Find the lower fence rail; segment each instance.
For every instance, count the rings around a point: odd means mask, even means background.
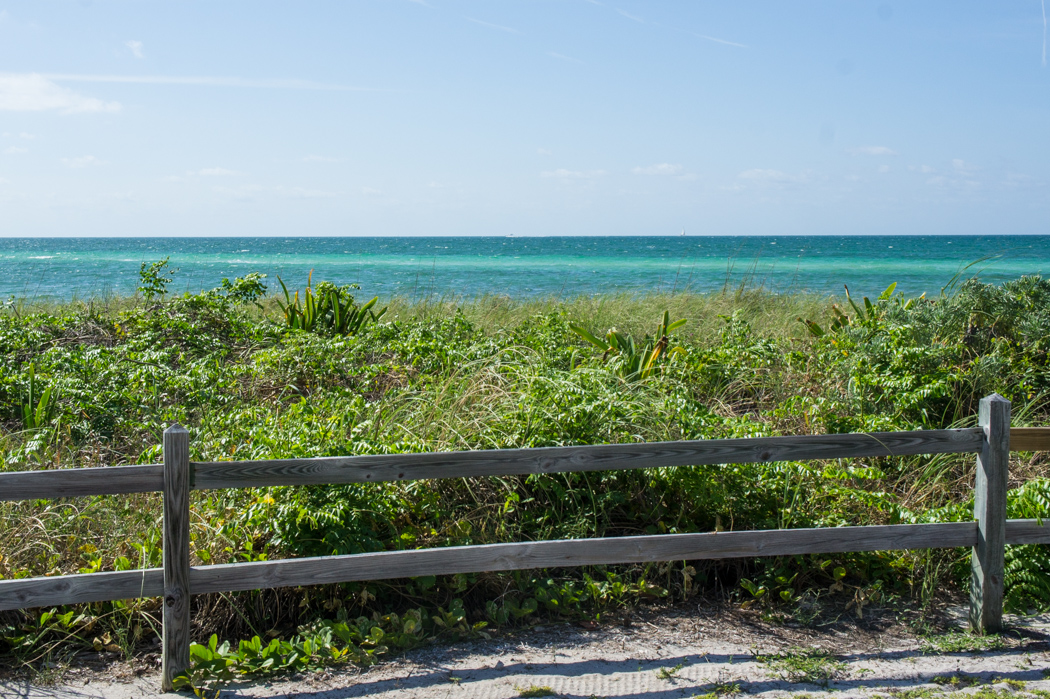
[[[409,550],[190,567],[189,592],[199,594],[449,574],[600,565],[889,550],[973,547],[977,542],[977,523],[960,522],[654,535],[592,539],[557,540]],[[0,610],[163,596],[164,589],[162,568],[140,570],[0,580]],[[1050,521],[1026,519],[1006,521],[1006,544],[1050,544]]]

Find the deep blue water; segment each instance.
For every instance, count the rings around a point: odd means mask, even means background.
[[[217,286],[223,277],[233,278],[255,271],[266,273],[272,292],[279,274],[290,287],[302,287],[311,268],[315,282],[360,283],[364,295],[420,297],[429,294],[469,297],[485,294],[520,296],[555,295],[562,297],[609,292],[708,291],[744,286],[782,292],[804,290],[837,294],[845,283],[860,294],[878,293],[893,281],[907,294],[936,293],[958,275],[996,282],[1026,274],[1050,274],[1050,236],[827,236],[683,237],[604,237],[228,238],[0,238],[0,298],[21,297],[87,298],[135,292],[140,264],[168,257],[177,269],[171,291],[197,291]]]

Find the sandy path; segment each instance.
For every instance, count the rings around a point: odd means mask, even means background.
[[[233,685],[222,692],[222,697],[322,699],[369,697],[380,699],[510,699],[546,687],[556,696],[574,699],[597,697],[638,697],[646,699],[680,699],[718,691],[772,697],[803,693],[813,696],[858,697],[926,689],[929,695],[981,689],[993,685],[1004,694],[1033,697],[1032,689],[1050,691],[1050,629],[1050,616],[1011,620],[1013,628],[1001,648],[979,652],[949,652],[932,650],[887,614],[881,619],[839,623],[817,630],[765,624],[756,616],[729,610],[675,610],[632,618],[634,623],[587,630],[572,625],[555,625],[479,642],[423,648],[364,671],[349,668],[266,683]],[[18,682],[0,682],[0,697],[34,699],[125,699],[157,695],[157,671],[115,666],[103,677],[95,670],[73,668],[59,687],[34,686]],[[834,677],[826,682],[791,682],[786,670],[762,661],[761,656],[785,652],[797,656],[796,648],[818,648],[834,654],[834,664],[821,664],[818,669],[833,670]],[[951,624],[962,629],[961,610],[954,610]]]

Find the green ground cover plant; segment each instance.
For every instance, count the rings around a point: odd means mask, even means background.
[[[1013,401],[1014,425],[1049,425],[1050,281],[1026,276],[998,286],[965,281],[935,296],[908,299],[891,288],[871,302],[752,291],[708,295],[610,296],[569,299],[392,299],[358,304],[349,285],[321,282],[301,293],[286,286],[272,297],[261,275],[250,275],[195,294],[167,294],[174,271],[157,262],[143,267],[138,297],[51,305],[12,299],[0,309],[0,470],[50,469],[157,462],[163,428],[177,421],[191,432],[191,458],[204,461],[392,453],[970,426],[980,398],[995,390]],[[939,456],[693,467],[426,482],[271,488],[194,492],[191,544],[194,565],[438,546],[635,534],[965,520],[971,516],[973,460],[968,454]],[[938,590],[965,590],[968,551],[866,553],[445,576],[197,597],[194,636],[217,641],[197,647],[195,658],[236,675],[309,663],[357,661],[434,636],[469,637],[542,618],[597,618],[621,607],[729,590],[733,600],[753,608],[805,618],[816,600],[833,599],[861,617],[867,605],[905,599],[928,605]],[[159,496],[144,494],[0,504],[0,578],[160,566]],[[129,654],[154,642],[159,625],[158,600],[127,601],[0,614],[0,653],[12,663],[35,662],[83,647]],[[1007,604],[1011,612],[1050,608],[1050,559],[1044,546],[1015,546],[1007,552]],[[1050,484],[1045,454],[1014,454],[1009,502],[1010,517],[1050,515]]]
[[[757,656],[757,660],[768,668],[770,672],[783,679],[793,683],[817,684],[826,687],[830,681],[840,676],[846,670],[846,663],[839,661],[824,651],[812,648],[793,648],[775,655]]]

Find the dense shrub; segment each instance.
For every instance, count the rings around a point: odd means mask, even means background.
[[[828,302],[747,293],[734,298],[690,297],[525,303],[508,312],[504,301],[484,300],[459,306],[398,303],[355,335],[292,328],[271,301],[260,304],[259,277],[195,295],[166,298],[161,287],[148,299],[34,309],[31,304],[11,304],[0,315],[0,445],[5,470],[99,466],[156,461],[162,429],[176,421],[190,428],[194,460],[251,459],[948,427],[973,424],[978,399],[995,390],[1013,401],[1015,424],[1045,424],[1050,380],[1050,281],[1028,276],[996,287],[972,280],[941,296],[908,301],[891,291],[871,304],[831,308]],[[813,463],[779,463],[449,481],[230,491],[194,495],[193,549],[198,563],[553,538],[966,519],[970,510],[971,457],[939,456]],[[235,596],[238,612],[199,620],[204,628],[242,629],[239,622],[289,624],[342,607],[370,613],[467,600],[468,613],[506,624],[534,613],[579,614],[652,596],[686,595],[719,582],[749,601],[792,603],[807,595],[849,594],[861,599],[918,596],[965,582],[965,551],[934,555],[893,552],[751,561],[727,566],[663,565],[423,579],[306,591],[284,616],[262,613],[263,592]],[[0,504],[0,578],[156,565],[158,500],[150,496]],[[600,338],[612,324],[645,329],[660,320],[649,309],[666,304],[689,323],[670,338],[682,351],[661,356],[659,369],[643,376],[621,372],[569,326],[576,322]],[[1045,547],[1012,548],[1007,572],[1008,602],[1013,610],[1050,607]],[[1011,511],[1024,516],[1050,516],[1046,462],[1037,455],[1017,455]],[[148,606],[90,605],[95,614],[149,615]],[[804,305],[809,325],[781,316]]]

